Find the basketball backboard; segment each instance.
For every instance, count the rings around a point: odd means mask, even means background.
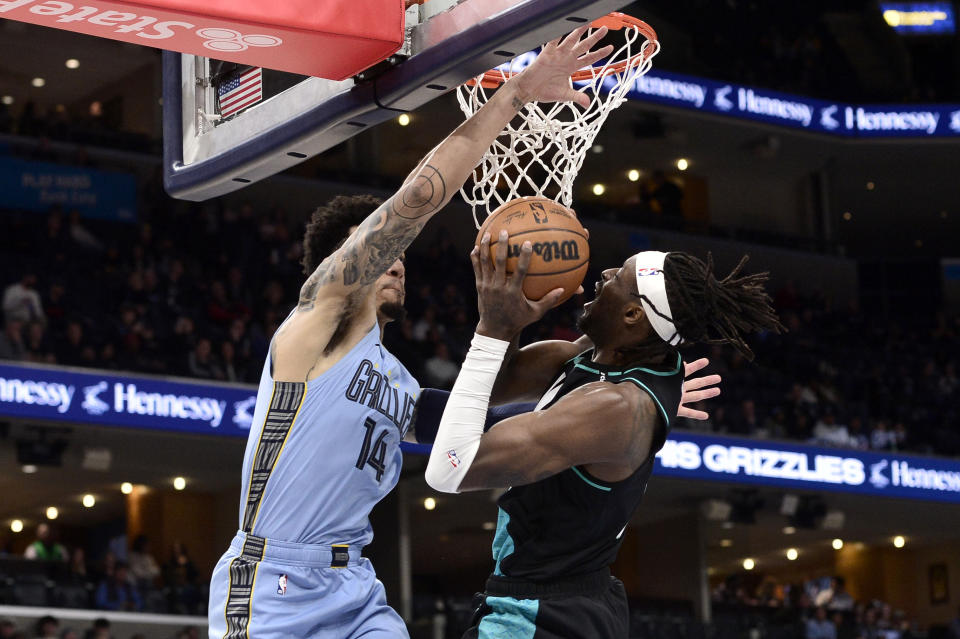
[[[164,51],[163,75],[164,181],[167,192],[177,198],[200,201],[231,192],[290,167],[352,137],[362,131],[425,104],[484,71],[627,4],[625,0],[431,0],[407,9],[406,42],[400,51],[352,79],[333,81],[264,70],[259,80],[263,101],[222,118],[217,101],[217,90],[223,91],[223,78],[234,78],[247,70],[202,57]]]

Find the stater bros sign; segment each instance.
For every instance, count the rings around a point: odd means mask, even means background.
[[[365,0],[367,11],[383,19],[342,26],[343,16],[348,14],[352,0],[286,0],[280,3],[264,3],[251,0],[213,0],[191,3],[180,0],[85,0],[79,3],[60,0],[0,0],[0,19],[9,19],[142,45],[150,46],[244,64],[339,80],[346,79],[395,52],[403,43],[403,6],[392,0]]]
[[[891,497],[916,498],[960,503],[960,461],[886,453],[835,449],[799,444],[711,436],[674,431],[657,456],[654,474],[706,480],[771,485],[801,489],[852,492]]]

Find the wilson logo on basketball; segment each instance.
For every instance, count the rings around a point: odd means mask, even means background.
[[[119,38],[129,40],[133,35],[148,40],[161,40],[184,36],[192,33],[202,39],[205,48],[220,52],[240,52],[252,47],[274,47],[282,44],[284,40],[273,35],[259,34],[244,35],[235,30],[215,25],[199,25],[181,20],[164,20],[157,17],[113,10],[99,7],[93,2],[77,4],[58,0],[54,2],[38,2],[34,0],[0,0],[0,14],[30,13],[30,17],[14,18],[38,24],[49,22],[49,26],[65,28],[57,23],[78,23],[83,22],[126,36]],[[113,35],[104,37],[118,37]]]
[[[547,263],[557,260],[566,261],[580,261],[580,256],[579,247],[577,241],[553,241],[549,242],[537,242],[532,244],[532,251]],[[514,244],[509,244],[507,258],[520,257],[522,243],[516,243]]]

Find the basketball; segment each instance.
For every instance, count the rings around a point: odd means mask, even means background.
[[[533,250],[530,266],[523,284],[523,292],[529,299],[538,300],[555,288],[564,288],[564,293],[558,304],[570,298],[581,284],[587,271],[589,260],[588,236],[573,211],[548,198],[532,196],[515,199],[504,204],[489,215],[480,229],[476,242],[478,247],[484,234],[489,232],[491,236],[490,242],[491,260],[495,257],[497,240],[502,229],[508,230],[509,239],[506,267],[508,273],[513,273],[516,268],[522,245],[526,240],[531,242]]]

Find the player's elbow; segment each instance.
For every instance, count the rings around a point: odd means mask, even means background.
[[[425,472],[425,479],[428,485],[434,490],[438,492],[449,493],[458,493],[459,489],[460,477],[451,473],[445,468],[445,464],[431,456]]]
[[[425,221],[425,217],[436,212],[446,204],[450,199],[441,180],[437,180],[440,175],[435,172],[430,175],[418,175],[402,187],[401,191],[393,199],[392,209],[403,222],[408,223],[420,221]]]

